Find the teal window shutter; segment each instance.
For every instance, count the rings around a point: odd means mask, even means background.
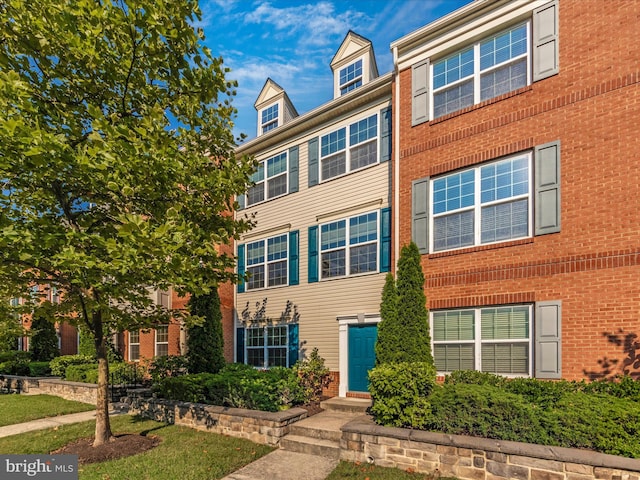
[[[319,143],[318,136],[308,141],[308,186],[310,187],[319,184]]]
[[[318,282],[319,278],[318,273],[319,264],[318,251],[318,226],[311,226],[308,230],[308,283]]]
[[[294,146],[289,149],[289,193],[298,192],[299,188],[299,146]]]
[[[427,59],[412,66],[412,126],[429,121],[429,60]]]
[[[238,246],[238,256],[237,260],[238,264],[237,268],[238,270],[238,274],[240,277],[237,287],[237,293],[244,293],[245,289],[245,283],[243,277],[245,273],[245,245],[243,244]]]
[[[238,327],[236,330],[236,363],[245,363],[244,353],[245,351],[245,327]]]
[[[391,269],[391,210],[388,206],[380,211],[380,272],[389,272]]]
[[[559,35],[558,12],[558,1],[554,0],[534,10],[533,15],[533,81],[537,81],[559,73]]]
[[[417,244],[420,254],[425,254],[429,252],[429,176],[412,182],[412,240]]]
[[[299,285],[299,230],[289,232],[289,285]]]
[[[246,200],[246,196],[244,194],[242,195],[237,196],[238,208],[238,210],[243,210],[245,207]]]
[[[380,115],[380,163],[391,160],[392,144],[392,107],[388,107],[381,110]]]
[[[562,364],[561,347],[561,301],[547,301],[543,302],[537,302],[535,308],[535,378],[554,379],[560,379],[562,376],[561,368]]]
[[[290,324],[288,327],[288,336],[289,362],[288,367],[292,367],[298,360],[299,352],[299,333],[298,324]]]
[[[535,159],[535,173],[534,177],[535,189],[535,226],[534,231],[535,235],[541,235],[560,232],[561,209],[560,180],[560,140],[535,147]]]

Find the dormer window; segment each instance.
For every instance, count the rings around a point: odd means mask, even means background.
[[[266,108],[262,112],[261,118],[261,122],[262,134],[263,134],[277,127],[278,125],[278,116],[279,112],[278,103]]]
[[[340,86],[340,94],[343,95],[361,86],[363,82],[362,61],[361,59],[340,70],[339,76]]]

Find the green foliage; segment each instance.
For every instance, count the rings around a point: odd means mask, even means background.
[[[279,367],[263,371],[254,369],[245,365],[231,364],[224,368],[217,374],[206,373],[192,374],[176,377],[168,377],[154,384],[153,388],[157,395],[167,399],[268,411],[276,411],[288,408],[302,402],[302,392],[295,370]]]
[[[202,317],[204,322],[200,325],[195,325],[189,328],[187,340],[187,355],[189,363],[189,371],[193,373],[209,372],[215,373],[221,370],[226,363],[224,358],[223,351],[222,315],[220,307],[220,300],[217,288],[214,287],[209,294],[191,297],[188,304],[191,315]]]
[[[459,370],[451,373],[445,377],[444,382],[446,384],[464,384],[487,385],[491,385],[496,386],[503,385],[507,378],[492,373],[482,372],[474,370]]]
[[[70,365],[66,368],[64,380],[68,381],[95,384],[98,382],[98,365],[94,363],[90,364],[80,364]]]
[[[19,360],[29,361],[31,358],[31,352],[22,351],[18,350],[14,350],[12,351],[0,352],[0,364],[8,361]]]
[[[430,401],[428,397],[435,386],[435,368],[427,362],[403,362],[399,363],[380,364],[370,371],[369,375],[372,404],[371,411],[378,423],[388,426],[419,428],[424,428],[430,412]]]
[[[112,363],[109,367],[109,379],[111,384],[128,384],[132,382],[133,378],[142,379],[144,372],[140,366],[122,362],[117,363]],[[95,384],[98,383],[98,366],[95,362],[90,364],[83,364],[69,365],[66,369],[65,376],[65,380],[70,381]]]
[[[188,360],[185,356],[171,355],[154,357],[149,364],[147,371],[153,382],[157,382],[169,377],[174,377],[184,375],[188,372]]]
[[[30,343],[30,348],[33,360],[40,361],[49,361],[59,355],[58,340],[53,321],[40,314],[33,316],[31,327],[33,334]]]
[[[29,376],[34,377],[43,377],[52,375],[51,374],[50,364],[47,360],[47,362],[31,362],[28,364],[29,370]]]
[[[594,381],[589,383],[581,382],[582,390],[588,393],[602,393],[614,396],[620,398],[625,398],[640,401],[640,380],[634,380],[630,375],[624,375],[622,376],[617,376],[610,379],[605,379]]]
[[[387,275],[380,308],[382,320],[378,327],[378,339],[376,345],[376,363],[381,364],[389,362],[424,362],[433,365],[426,298],[424,292],[424,276],[422,271],[420,254],[415,243],[411,242],[408,246],[403,247],[398,262],[397,278],[394,285],[392,274]]]
[[[298,361],[294,367],[298,376],[300,385],[302,389],[303,400],[305,404],[319,403],[322,395],[323,390],[329,386],[331,380],[329,375],[330,371],[325,365],[324,359],[320,356],[317,347],[310,352],[309,358]]]
[[[65,377],[66,370],[68,366],[74,365],[93,364],[95,363],[95,359],[89,356],[81,355],[67,355],[63,356],[57,357],[50,361],[51,374],[54,376]]]
[[[30,372],[29,367],[29,357],[27,356],[18,354],[18,352],[15,352],[12,358],[0,363],[0,374],[11,375],[28,376]]]

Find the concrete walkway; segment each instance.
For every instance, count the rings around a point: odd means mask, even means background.
[[[87,421],[95,419],[96,413],[95,411],[88,411],[83,412],[39,419],[23,423],[0,427],[0,438],[23,433],[57,427],[58,426],[65,425]],[[118,415],[122,413],[117,411],[109,411],[110,416]]]
[[[333,471],[338,464],[338,460],[325,457],[308,454],[287,451],[279,449],[268,454],[225,477],[222,480],[323,480]]]

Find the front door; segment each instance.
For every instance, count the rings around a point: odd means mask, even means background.
[[[357,325],[350,325],[348,332],[348,357],[349,363],[348,386],[349,391],[356,392],[367,392],[369,383],[368,378],[368,373],[375,365],[375,345],[377,338],[377,325],[373,324],[359,324]]]

